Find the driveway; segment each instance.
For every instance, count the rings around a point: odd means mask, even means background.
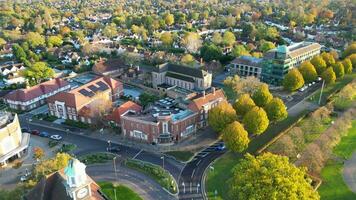
[[[344,165],[343,174],[343,178],[345,182],[351,190],[352,191],[355,193],[356,193],[356,152],[354,152],[352,156],[349,160],[345,161]]]

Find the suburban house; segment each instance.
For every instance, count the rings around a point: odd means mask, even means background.
[[[122,95],[123,91],[123,84],[117,80],[109,77],[98,77],[81,86],[71,90],[67,91],[61,92],[47,99],[48,106],[50,115],[55,116],[59,118],[72,120],[76,121],[80,121],[86,123],[92,123],[93,118],[98,116],[102,112],[104,112],[112,109],[113,103]]]
[[[152,84],[153,88],[164,91],[168,88],[172,86],[177,86],[188,90],[192,90],[201,91],[207,89],[211,87],[212,78],[212,74],[204,70],[190,67],[189,66],[179,65],[170,63],[167,63],[154,67],[151,73],[152,75]]]
[[[19,64],[14,64],[4,65],[0,66],[0,75],[5,76],[6,76],[11,73],[13,73],[24,70],[27,68],[21,63],[17,63]]]
[[[107,199],[100,190],[100,186],[89,176],[86,173],[86,166],[78,160],[73,157],[68,163],[67,167],[42,178],[32,190],[24,196],[24,200],[103,200]]]
[[[246,77],[247,76],[254,76],[258,78],[262,77],[261,76],[262,68],[261,64],[263,60],[262,58],[258,58],[250,56],[242,56],[235,58],[231,63],[230,68],[231,72],[233,72],[239,75],[240,76]]]
[[[296,43],[288,46],[283,45],[269,51],[265,54],[263,60],[262,65],[262,69],[261,80],[267,83],[275,85],[280,85],[285,76],[289,70],[300,65],[302,62],[310,60],[315,56],[320,54],[321,45],[317,43],[307,42]]]
[[[111,59],[107,60],[101,59],[93,66],[92,71],[96,74],[102,76],[107,76],[114,77],[122,75],[123,73],[127,71],[130,66],[126,65],[122,59]]]
[[[17,114],[13,114],[8,112],[0,112],[0,166],[6,166],[8,162],[14,159],[19,158],[26,152],[29,145],[30,135],[29,133],[22,133],[20,125]]]
[[[45,104],[46,99],[60,92],[64,91],[69,90],[71,86],[70,86],[69,82],[59,78],[55,78],[50,80],[31,87],[24,89],[18,89],[11,92],[7,94],[4,98],[5,102],[9,105],[10,108],[20,110],[28,110],[33,109],[42,105]]]

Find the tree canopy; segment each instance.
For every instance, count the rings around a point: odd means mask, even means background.
[[[272,121],[276,122],[284,120],[288,115],[287,109],[284,103],[280,98],[276,97],[275,97],[266,105],[265,109],[269,120]]]
[[[332,54],[324,52],[321,54],[321,56],[326,63],[327,66],[332,66],[335,62],[335,60]]]
[[[231,32],[229,31],[225,31],[224,35],[223,36],[223,43],[228,46],[231,46],[235,43],[236,39],[235,35]]]
[[[229,181],[229,193],[230,199],[300,199],[317,200],[320,198],[318,194],[311,185],[311,179],[308,178],[305,168],[299,168],[289,162],[287,157],[275,155],[270,153],[265,153],[256,157],[249,154],[246,155],[245,158],[238,163],[233,170],[233,175]]]
[[[209,62],[215,60],[219,60],[221,58],[222,54],[222,50],[220,48],[213,44],[207,45],[209,44],[205,44],[200,50],[200,54],[204,61]]]
[[[269,124],[269,120],[266,113],[263,108],[255,106],[256,107],[252,108],[249,112],[247,112],[243,118],[243,123],[246,130],[251,134],[256,134],[258,135],[262,133],[267,129]]]
[[[343,64],[341,64],[343,63],[339,61],[337,62],[332,66],[336,76],[336,78],[341,78],[343,77],[345,73]]]
[[[273,96],[270,92],[267,84],[261,84],[258,89],[253,93],[252,98],[256,105],[260,107],[264,107],[265,105],[269,103],[270,100],[272,100]]]
[[[242,116],[242,117],[249,111],[256,106],[254,102],[250,96],[249,94],[242,94],[236,101],[233,105],[233,107],[236,111],[237,115]]]
[[[234,152],[243,152],[248,146],[250,140],[249,140],[247,131],[244,128],[239,122],[236,121],[226,126],[228,127],[224,128],[221,135],[224,142],[228,149],[229,149]]]
[[[290,70],[286,76],[284,77],[283,84],[284,88],[289,91],[294,91],[300,88],[304,85],[304,80],[302,75],[299,71],[299,70],[295,68],[291,70]]]
[[[32,48],[35,48],[39,46],[43,46],[45,44],[45,40],[43,36],[36,32],[29,32],[26,36],[26,40]]]
[[[313,57],[310,62],[311,62],[311,64],[315,67],[315,71],[316,70],[318,75],[321,75],[324,70],[325,70],[327,66],[326,63],[320,55]]]
[[[52,78],[54,75],[54,70],[49,67],[48,67],[46,63],[42,62],[37,62],[27,69],[25,71],[25,76],[29,81],[31,85],[34,85],[39,83],[43,80],[45,79]]]
[[[344,66],[344,70],[345,74],[351,74],[353,70],[353,65],[350,59],[349,58],[345,58],[342,62],[343,66]]]
[[[316,80],[317,76],[318,76],[316,71],[314,67],[311,63],[312,62],[307,61],[305,62],[303,62],[299,68],[299,70],[302,75],[305,82],[305,83],[309,83],[315,80]]]
[[[335,83],[336,79],[336,76],[334,71],[332,67],[328,67],[322,74],[321,76],[323,80],[324,80],[326,84],[331,84]]]
[[[351,43],[348,47],[347,46],[343,53],[343,57],[346,57],[352,54],[355,54],[356,52],[356,42]]]
[[[236,112],[230,104],[226,102],[223,102],[218,105],[210,110],[208,116],[208,122],[212,129],[219,133],[229,124],[235,121],[236,119]]]

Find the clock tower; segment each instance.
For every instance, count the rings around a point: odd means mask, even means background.
[[[70,161],[69,159],[68,166],[64,169],[65,179],[66,177],[65,184],[66,190],[68,195],[74,200],[81,200],[90,199],[91,195],[91,188],[90,186],[92,182],[90,178],[89,179],[85,171],[86,167],[86,166],[78,160],[74,158],[73,157]]]

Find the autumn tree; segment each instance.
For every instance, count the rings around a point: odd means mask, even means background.
[[[286,90],[291,91],[291,92],[296,90],[300,88],[304,85],[304,80],[302,75],[299,71],[299,70],[295,68],[291,70],[290,70],[286,76],[285,76],[283,81],[283,85]]]
[[[275,47],[274,43],[273,43],[269,41],[262,41],[261,46],[260,44],[259,50],[263,52],[266,52],[270,50],[275,48]]]
[[[250,141],[248,135],[247,131],[244,128],[239,122],[236,121],[226,126],[228,127],[224,128],[221,134],[224,142],[228,149],[229,149],[234,152],[242,152],[247,148]]]
[[[45,153],[43,149],[39,147],[34,147],[33,152],[33,158],[37,160],[41,160],[45,155]]]
[[[165,23],[166,24],[169,26],[171,26],[174,22],[174,15],[169,13],[166,13],[164,17]]]
[[[299,70],[302,75],[305,82],[305,83],[309,83],[315,80],[316,80],[317,76],[318,76],[316,71],[314,67],[311,63],[312,62],[306,61],[304,62],[303,62],[299,68]]]
[[[253,108],[255,107],[255,103],[254,102],[250,96],[249,94],[244,94],[240,96],[233,105],[233,107],[238,115],[243,117],[245,114]]]
[[[193,64],[195,60],[193,56],[190,54],[184,54],[186,55],[182,56],[181,61],[183,63],[189,65]]]
[[[27,69],[26,69],[24,73],[26,78],[28,79],[31,85],[34,85],[39,83],[43,80],[46,79],[51,78],[54,76],[54,72],[53,69],[49,68],[46,63],[42,62],[36,62],[36,63]]]
[[[214,33],[211,40],[215,45],[220,45],[223,41],[223,39],[220,33],[218,32],[214,32]]]
[[[43,36],[36,32],[29,32],[26,36],[26,40],[32,48],[35,48],[39,46],[43,46],[45,44],[45,40]]]
[[[269,120],[275,122],[281,121],[285,119],[288,115],[287,109],[284,103],[280,98],[276,97],[275,97],[266,105],[265,109]]]
[[[354,42],[347,47],[346,48],[343,53],[343,55],[342,53],[343,57],[346,57],[352,54],[356,54],[356,42]]]
[[[315,71],[316,70],[318,75],[321,75],[324,70],[325,70],[327,66],[326,63],[320,55],[313,57],[310,62],[311,62],[311,64],[315,67]]]
[[[226,31],[223,36],[223,41],[224,45],[229,46],[231,46],[235,43],[236,39],[235,35],[231,32],[230,31]]]
[[[356,53],[352,54],[349,56],[348,57],[351,61],[353,67],[356,67],[356,54],[354,54]]]
[[[105,37],[112,38],[118,35],[118,32],[115,24],[111,24],[106,26],[105,27],[102,32],[102,33]]]
[[[202,44],[202,42],[198,33],[192,32],[187,32],[182,39],[181,42],[189,52],[195,53],[201,46]]]
[[[249,56],[250,54],[248,50],[246,49],[244,45],[236,45],[232,50],[232,55],[236,57],[243,56]]]
[[[165,32],[161,34],[160,39],[161,40],[163,45],[167,46],[171,46],[173,42],[173,37],[171,33],[172,32]]]
[[[27,58],[27,56],[24,50],[21,46],[17,44],[13,44],[12,46],[12,50],[13,54],[18,61],[20,61]]]
[[[342,62],[343,66],[344,66],[344,70],[345,74],[351,74],[353,70],[353,66],[351,60],[349,58],[345,58]]]
[[[344,74],[345,74],[344,67],[342,63],[343,62],[337,62],[332,66],[336,76],[336,78],[343,78]]]
[[[63,41],[61,37],[59,36],[49,36],[47,39],[47,43],[49,47],[53,47],[54,46],[58,47],[58,46],[62,45]]]
[[[243,118],[243,123],[246,130],[251,134],[256,134],[258,135],[262,133],[268,128],[269,122],[268,117],[266,113],[263,108],[255,106],[256,107],[252,108],[249,112],[247,112]]]
[[[336,75],[332,67],[328,67],[321,75],[322,79],[324,80],[326,84],[331,84],[335,83],[336,79]]]
[[[327,66],[332,66],[335,62],[335,60],[333,56],[329,53],[323,52],[321,55],[321,56],[326,63]]]
[[[312,180],[309,179],[304,168],[299,168],[289,162],[287,157],[275,155],[270,153],[265,153],[256,157],[248,154],[233,169],[233,175],[229,181],[229,199],[302,199],[317,200],[320,198],[317,192],[313,188],[311,184]]]
[[[235,121],[236,119],[236,112],[232,106],[228,103],[226,102],[222,102],[224,103],[221,103],[217,106],[213,108],[209,111],[208,118],[208,122],[211,127],[218,133],[222,133],[220,132],[229,124]]]
[[[71,31],[71,29],[69,27],[65,26],[64,26],[60,28],[60,33],[63,37],[64,36],[68,35]]]
[[[5,42],[7,41],[2,38],[0,38],[0,48],[1,48],[6,45],[7,42]]]
[[[253,93],[252,98],[256,105],[260,107],[263,107],[271,101],[273,97],[274,96],[270,93],[269,88],[267,84],[263,84]]]

